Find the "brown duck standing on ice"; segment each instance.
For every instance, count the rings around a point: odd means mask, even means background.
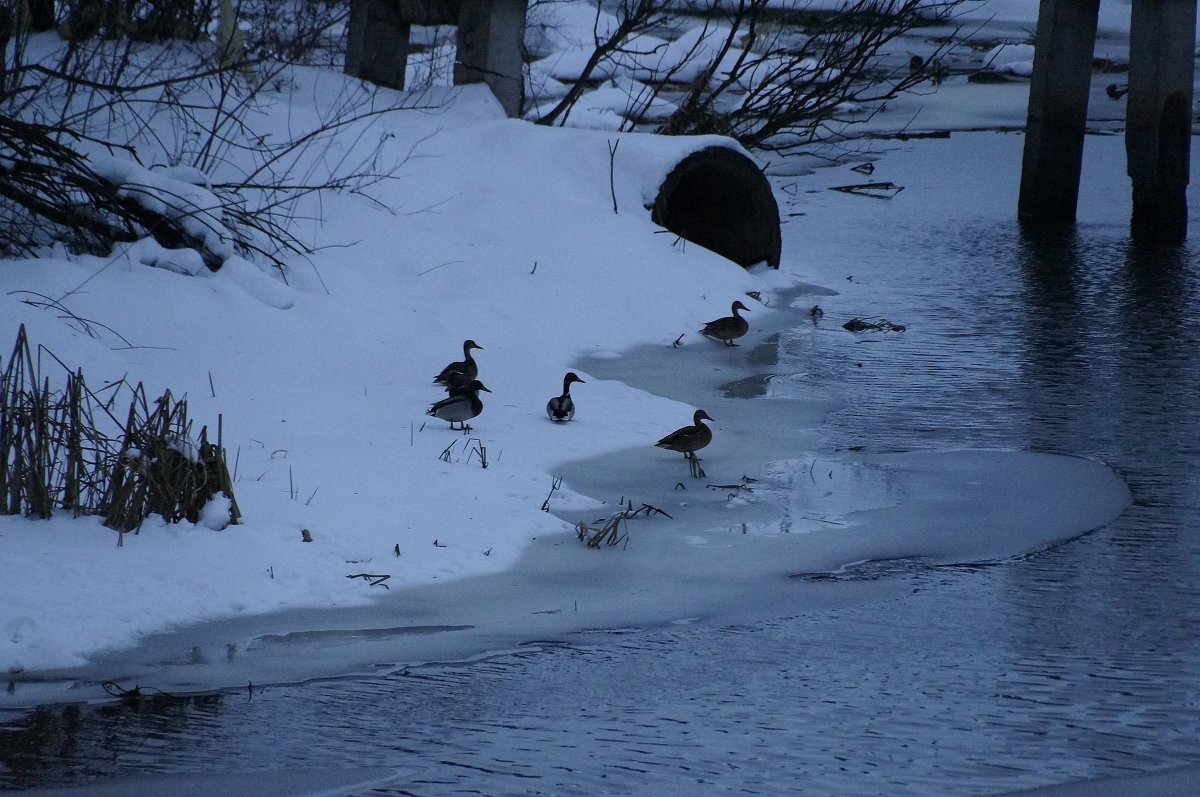
[[[464,357],[462,361],[453,362],[446,366],[434,379],[435,383],[443,385],[449,392],[456,388],[462,388],[478,377],[478,366],[471,354],[472,349],[483,350],[475,341],[467,339],[463,345]]]
[[[747,333],[749,328],[748,321],[739,315],[739,310],[749,312],[748,308],[739,301],[733,301],[731,310],[732,315],[716,319],[707,323],[700,331],[702,335],[721,340],[728,346],[735,346],[733,339],[743,336]]]
[[[566,422],[573,418],[575,411],[574,403],[569,393],[570,385],[574,383],[584,383],[586,382],[573,372],[568,372],[565,376],[563,382],[563,391],[561,395],[551,398],[547,404],[546,411],[551,420],[557,422]]]
[[[694,414],[693,425],[680,428],[660,439],[655,445],[662,448],[683,453],[689,464],[691,475],[695,477],[705,477],[704,470],[699,466],[700,461],[695,452],[707,446],[712,440],[712,430],[701,422],[705,420],[714,421],[704,410],[696,410]]]

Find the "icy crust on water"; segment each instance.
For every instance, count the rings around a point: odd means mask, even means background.
[[[890,579],[868,580],[840,590],[793,577],[834,572],[869,561],[916,560],[922,565],[1002,561],[1083,534],[1112,520],[1131,502],[1124,480],[1100,462],[1067,456],[995,450],[961,450],[778,460],[764,468],[753,492],[709,488],[707,479],[678,492],[660,476],[665,463],[656,459],[623,478],[646,486],[645,501],[670,513],[626,522],[622,544],[590,552],[570,533],[540,537],[511,570],[384,594],[373,605],[336,610],[302,610],[212,622],[151,636],[137,648],[104,654],[84,668],[47,674],[41,684],[26,683],[12,699],[77,700],[104,698],[98,683],[112,677],[176,692],[292,682],[348,674],[376,674],[430,661],[468,660],[571,634],[685,622],[737,623],[786,616],[820,607],[875,600],[898,588]],[[617,505],[592,504],[572,498],[565,516],[591,522],[617,510]],[[589,493],[584,474],[613,477],[604,458],[574,465],[575,489]]]
[[[816,455],[767,463],[757,478],[727,485],[707,477],[695,486],[679,481],[674,489],[655,492],[650,474],[639,480],[644,490],[629,506],[648,505],[664,510],[671,518],[653,517],[626,522],[617,558],[645,560],[637,565],[655,573],[660,601],[679,602],[669,591],[694,589],[697,582],[718,592],[720,582],[801,574],[833,572],[858,563],[910,559],[928,566],[1004,561],[1079,536],[1113,521],[1129,504],[1132,496],[1125,482],[1102,462],[1077,457],[1006,450],[958,450],[856,455],[836,460]],[[567,515],[595,527],[619,507]],[[628,563],[609,563],[628,576]]]
[[[865,456],[857,460],[827,461],[817,460],[770,463],[764,472],[769,500],[780,501],[784,514],[782,521],[763,525],[760,534],[803,533],[804,564],[814,571],[834,569],[855,562],[913,558],[936,564],[989,562],[1015,557],[1082,534],[1115,519],[1132,500],[1127,486],[1109,467],[1093,460],[1057,455],[1008,451],[931,451]]]
[[[854,460],[831,459],[814,454],[806,459],[792,459],[766,463],[755,491],[762,499],[781,506],[783,514],[781,520],[755,526],[754,532],[771,535],[794,533],[825,532],[852,527],[851,513],[897,506],[904,499],[890,469],[865,457]]]

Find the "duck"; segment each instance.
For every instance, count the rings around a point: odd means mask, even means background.
[[[575,406],[573,400],[569,394],[570,384],[575,383],[586,383],[575,372],[568,372],[564,377],[562,394],[550,399],[545,407],[549,419],[556,422],[565,422],[571,420],[575,413]]]
[[[732,341],[746,334],[749,328],[748,321],[739,315],[739,310],[749,312],[748,308],[739,301],[733,301],[731,308],[732,315],[716,319],[707,323],[700,331],[702,335],[721,340],[728,346],[738,345]]]
[[[460,424],[459,429],[467,431],[466,421],[478,416],[482,412],[483,404],[477,393],[482,392],[493,392],[477,380],[471,380],[465,384],[450,389],[450,395],[446,398],[436,402],[427,410],[427,414],[450,422],[450,429],[455,430],[455,423]]]
[[[450,363],[435,377],[434,382],[443,385],[449,393],[452,389],[464,387],[478,376],[478,366],[471,354],[472,349],[484,350],[474,341],[469,339],[463,342],[464,360]]]
[[[712,441],[712,430],[701,422],[705,420],[714,421],[703,409],[697,409],[694,414],[693,425],[682,427],[661,438],[655,445],[661,448],[683,453],[690,467],[692,477],[705,477],[704,471],[699,466],[699,460],[695,452],[707,446]]]

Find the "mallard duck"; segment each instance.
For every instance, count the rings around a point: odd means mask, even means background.
[[[563,422],[571,420],[575,412],[575,408],[573,400],[569,394],[570,384],[575,383],[586,383],[575,372],[567,372],[564,378],[562,395],[549,399],[546,408],[546,412],[551,420],[557,422]]]
[[[702,335],[721,340],[728,346],[735,346],[733,339],[738,338],[746,334],[749,328],[748,321],[739,315],[739,310],[749,312],[748,308],[739,301],[733,301],[731,311],[733,315],[716,319],[707,323],[700,331]]]
[[[464,360],[450,363],[435,378],[435,383],[441,384],[449,390],[463,387],[478,377],[478,366],[471,354],[472,349],[483,350],[477,343],[468,339],[463,344]]]
[[[714,421],[704,410],[696,410],[694,414],[693,425],[680,428],[663,437],[654,445],[670,450],[683,453],[688,462],[693,477],[704,477],[704,472],[699,465],[699,459],[695,453],[709,444],[712,439],[712,430],[701,422],[703,420]]]
[[[459,428],[466,432],[468,428],[464,422],[477,416],[482,412],[483,404],[477,393],[481,392],[492,392],[476,379],[471,381],[459,387],[452,388],[448,397],[435,403],[427,410],[427,414],[450,422],[450,429],[455,429],[455,423],[461,424]]]

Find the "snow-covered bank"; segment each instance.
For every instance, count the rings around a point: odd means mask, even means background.
[[[560,429],[543,416],[544,401],[560,389],[563,370],[581,352],[619,349],[723,313],[730,300],[782,278],[757,279],[699,247],[672,247],[672,237],[659,235],[643,207],[670,165],[705,141],[625,137],[615,181],[621,214],[612,213],[606,134],[539,129],[504,118],[488,93],[479,89],[463,91],[440,115],[397,114],[388,121],[400,158],[422,141],[384,207],[351,195],[326,197],[313,235],[324,250],[292,271],[290,288],[263,272],[190,277],[147,266],[120,250],[111,258],[56,258],[4,264],[3,314],[13,334],[23,322],[31,339],[98,384],[123,377],[188,398],[192,417],[213,425],[220,414],[245,523],[222,531],[148,523],[118,549],[116,535],[92,521],[0,519],[0,542],[6,569],[0,621],[0,659],[12,673],[80,663],[96,649],[133,643],[139,634],[177,623],[288,607],[366,604],[380,591],[346,575],[367,570],[391,574],[392,589],[511,566],[531,538],[566,526],[540,510],[552,461],[658,438],[673,421],[672,404],[615,382],[596,381],[577,391],[581,422]],[[459,355],[465,338],[480,341],[481,378],[493,390],[470,438],[423,413],[440,395],[431,377]],[[472,446],[488,449],[488,469],[467,461]],[[48,309],[39,297],[52,297],[73,316]],[[301,529],[309,529],[315,542],[301,543]],[[66,375],[45,371],[53,384]]]
[[[293,288],[291,309],[267,306],[221,276],[190,278],[118,260],[106,263],[87,258],[15,264],[4,273],[11,290],[60,295],[76,314],[112,325],[136,345],[153,339],[156,348],[127,348],[81,335],[69,323],[6,294],[7,311],[59,356],[102,376],[139,371],[190,397],[194,417],[224,415],[227,446],[238,449],[237,492],[246,523],[223,530],[149,524],[122,545],[94,520],[4,518],[0,540],[13,576],[4,585],[3,645],[14,683],[135,643],[146,633],[231,617],[222,629],[170,634],[166,648],[148,647],[136,660],[182,667],[168,685],[202,687],[333,672],[410,655],[464,654],[531,635],[623,620],[661,621],[701,611],[722,588],[696,593],[695,583],[724,573],[735,592],[763,577],[838,565],[870,556],[938,554],[910,540],[899,553],[891,543],[833,551],[800,534],[780,535],[778,505],[691,486],[685,508],[675,483],[688,480],[682,458],[651,445],[703,400],[717,420],[717,440],[704,454],[710,482],[731,482],[803,450],[824,410],[791,402],[713,400],[714,382],[751,375],[774,311],[754,303],[755,334],[740,348],[721,347],[690,332],[751,290],[769,298],[795,290],[805,266],[793,260],[782,273],[743,271],[696,247],[674,247],[645,218],[643,172],[617,182],[622,214],[610,211],[605,138],[579,131],[530,131],[476,109],[429,143],[443,156],[417,161],[405,186],[439,208],[397,222],[346,197],[328,202],[326,223],[340,241],[362,236],[361,245],[324,254],[317,266],[330,293]],[[451,432],[420,413],[438,394],[429,380],[469,336],[481,342],[481,376],[493,391],[471,436]],[[558,473],[568,477],[551,501],[557,512],[606,514],[621,497],[662,506],[676,518],[636,525],[632,549],[604,558],[573,540],[568,522],[540,510]],[[331,628],[371,632],[409,626],[472,626],[480,630],[427,645],[398,644],[389,651],[286,647],[287,670],[250,653]],[[1108,499],[1012,546],[944,553],[947,559],[1006,555],[1091,528],[1119,509],[1124,493],[1109,475],[1081,463],[1088,473],[1059,469],[1066,482],[1039,481],[1044,492],[1091,481]],[[530,541],[562,534],[551,573],[524,594],[529,603],[505,604],[484,588],[519,581]],[[914,518],[922,512],[919,496],[861,489],[865,482],[847,478],[825,520],[914,499]],[[565,427],[549,423],[542,409],[567,367],[595,363],[575,392],[580,414]],[[529,623],[535,605],[565,607],[564,581],[588,585],[600,614]],[[621,155],[665,162],[696,143],[627,138]],[[675,588],[657,578],[620,596],[611,589],[616,569],[676,574]],[[575,494],[568,461],[589,461],[590,498]],[[9,703],[81,694],[18,685]],[[138,673],[134,660],[105,654],[108,677]],[[346,576],[361,572],[390,574],[390,593]],[[430,587],[427,608],[413,610],[404,588]],[[617,353],[648,339],[658,351],[647,360]],[[268,620],[235,620],[285,608],[297,611]],[[362,606],[333,620],[313,610]],[[1033,517],[1025,514],[998,521],[1011,531]],[[231,658],[238,663],[205,672],[195,667]],[[471,447],[487,447],[486,470]],[[655,612],[643,612],[648,589]],[[433,588],[450,578],[462,587]],[[668,346],[683,331],[685,347]]]
[[[774,335],[767,324],[736,349],[698,340],[676,349],[665,343],[579,361],[590,381],[579,389],[616,381],[616,374],[656,396],[692,395],[717,418],[715,442],[703,452],[707,479],[692,480],[681,457],[644,442],[549,467],[536,495],[569,521],[602,519],[619,509],[621,500],[658,506],[670,514],[628,523],[629,542],[615,549],[588,551],[564,523],[555,530],[530,534],[531,545],[508,568],[437,578],[404,590],[377,591],[371,604],[341,609],[315,601],[296,601],[291,608],[265,617],[242,612],[146,637],[136,649],[103,651],[91,665],[67,673],[35,673],[9,698],[10,704],[100,697],[99,679],[115,677],[176,692],[375,671],[428,660],[462,659],[576,631],[682,621],[700,617],[720,621],[745,620],[886,596],[887,584],[863,584],[813,590],[788,575],[834,569],[862,560],[911,557],[934,562],[995,561],[1082,533],[1119,514],[1129,497],[1122,481],[1098,462],[1017,452],[955,452],[822,458],[807,453],[818,441],[813,432],[832,405],[819,397],[801,401],[740,397],[723,386],[759,382],[773,367]],[[171,539],[142,532],[170,557],[194,537],[175,529]],[[584,411],[567,427],[550,427],[558,433],[585,436],[596,428],[594,413]],[[469,479],[488,474],[464,452],[445,472]],[[752,493],[708,486],[737,484],[745,474],[757,479]],[[503,509],[500,497],[479,496],[482,512]],[[187,554],[199,566],[205,546],[203,536]],[[93,556],[121,556],[124,550],[95,547]],[[775,315],[785,324],[799,314],[781,308]],[[440,545],[456,539],[439,525]],[[671,414],[670,426],[687,413],[682,406]],[[206,566],[220,569],[222,551]],[[556,476],[565,477],[564,486],[551,490]],[[793,290],[829,292],[801,285]]]
[[[781,299],[820,277],[804,252],[791,251],[781,272],[741,269],[656,229],[644,208],[671,163],[710,141],[538,128],[503,118],[487,93],[470,88],[436,114],[401,113],[384,121],[396,161],[407,160],[379,204],[354,195],[326,196],[305,236],[321,248],[311,264],[296,262],[287,287],[269,273],[248,268],[192,277],[157,268],[137,248],[102,258],[56,256],[2,265],[1,316],[97,384],[123,376],[184,395],[201,424],[222,417],[244,523],[224,530],[150,523],[117,548],[115,534],[93,520],[0,518],[0,662],[14,684],[9,705],[85,694],[30,685],[45,671],[103,661],[93,677],[126,677],[174,667],[164,685],[204,687],[346,671],[370,664],[483,652],[531,635],[594,625],[667,621],[786,588],[783,576],[875,557],[911,556],[953,561],[1001,558],[1091,529],[1119,511],[1127,496],[1119,480],[1094,463],[1002,453],[828,463],[830,489],[808,490],[809,450],[825,404],[723,398],[718,384],[756,376],[756,356],[770,349],[769,332],[787,323]],[[469,337],[480,343],[481,378],[492,390],[470,436],[452,432],[423,412],[441,394],[430,380]],[[709,482],[728,484],[750,475],[767,483],[755,499],[691,483],[680,456],[653,448],[653,441],[687,421],[696,405],[716,416],[716,441],[703,453]],[[673,515],[636,524],[630,549],[597,555],[573,539],[570,520],[609,515],[621,498],[658,505]],[[699,339],[699,324],[726,313],[733,298],[750,302],[754,336],[736,349]],[[580,414],[568,425],[551,425],[542,409],[570,367],[588,380],[574,391]],[[336,95],[341,76],[301,70],[295,78],[309,96]],[[830,522],[857,522],[865,534],[852,540],[815,529]],[[884,248],[864,251],[847,235],[845,259],[886,256]],[[90,327],[28,298],[51,297]],[[613,181],[618,211],[610,194],[610,144],[620,138]],[[939,159],[937,148],[921,148],[912,171]],[[567,477],[550,501],[559,516],[540,511],[559,474]],[[388,590],[348,575],[388,574]],[[979,467],[1008,492],[987,492]],[[1057,500],[1082,485],[1087,500]],[[517,603],[496,598],[522,583]],[[1020,494],[1022,512],[1010,512],[1008,497]],[[642,344],[655,348],[645,359],[631,352]],[[940,536],[922,536],[935,516]],[[978,520],[978,535],[957,532]],[[345,639],[372,641],[352,651]],[[426,634],[453,626],[465,633]]]

